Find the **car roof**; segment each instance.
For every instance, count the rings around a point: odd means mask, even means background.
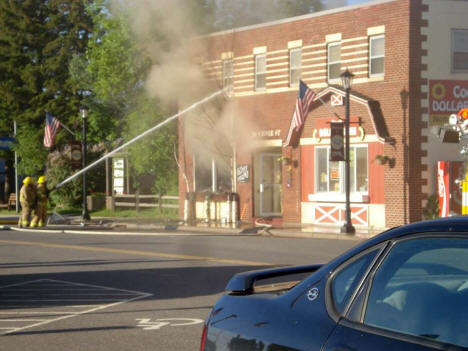
[[[414,234],[435,233],[463,233],[468,237],[468,216],[456,216],[458,217],[437,218],[439,219],[428,220],[417,222],[393,228],[375,236],[356,246],[334,260],[330,262],[333,266],[343,261],[367,248],[377,245],[386,241],[407,236]]]
[[[393,228],[380,234],[374,238],[378,241],[383,241],[411,234],[429,232],[466,232],[468,235],[468,216],[458,216],[456,217],[449,217],[417,222]]]

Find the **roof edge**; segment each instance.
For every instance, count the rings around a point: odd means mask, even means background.
[[[215,32],[204,35],[198,36],[198,38],[204,38],[209,37],[220,36],[233,33],[246,31],[259,28],[272,26],[312,18],[330,15],[331,14],[349,11],[360,8],[364,7],[375,6],[386,3],[399,1],[397,0],[374,0],[369,2],[341,7],[307,14],[293,17],[290,17],[278,20],[262,23],[241,27],[234,28],[226,30]]]

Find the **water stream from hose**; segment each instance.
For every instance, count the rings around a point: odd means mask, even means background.
[[[224,92],[224,90],[222,89],[204,98],[193,104],[181,111],[142,133],[120,146],[93,162],[87,166],[61,182],[57,184],[55,188],[59,188],[66,184],[88,170],[94,167],[107,158],[110,157],[133,143],[165,125],[176,119],[185,113],[190,111],[207,102]]]

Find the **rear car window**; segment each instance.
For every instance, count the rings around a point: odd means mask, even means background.
[[[395,244],[375,274],[370,290],[367,307],[365,312],[364,323],[374,326],[407,334],[462,346],[468,347],[468,239],[451,237],[447,238],[422,238],[408,240]]]

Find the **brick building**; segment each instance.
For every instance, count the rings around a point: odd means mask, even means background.
[[[187,191],[196,192],[196,218],[227,219],[221,212],[230,210],[207,205],[210,199],[221,204],[224,195],[215,194],[230,191],[238,194],[238,214],[244,222],[260,217],[273,217],[287,225],[342,225],[344,218],[345,199],[344,176],[344,162],[330,162],[330,124],[345,116],[344,93],[339,76],[346,68],[354,74],[350,100],[351,198],[352,222],[357,227],[384,228],[420,220],[429,196],[437,191],[436,165],[438,160],[461,161],[460,145],[443,143],[436,133],[458,106],[468,106],[468,24],[466,17],[468,2],[453,0],[378,0],[316,13],[212,34],[201,39],[207,48],[201,61],[208,78],[231,89],[229,104],[229,130],[239,135],[228,143],[230,151],[223,162],[208,153],[198,152],[187,144],[189,126],[179,121],[179,159],[183,161],[180,174],[180,197],[185,199]],[[299,78],[317,94],[302,128],[294,133],[288,146],[284,146],[287,137],[298,92]],[[188,209],[182,205],[180,210],[186,214]]]

